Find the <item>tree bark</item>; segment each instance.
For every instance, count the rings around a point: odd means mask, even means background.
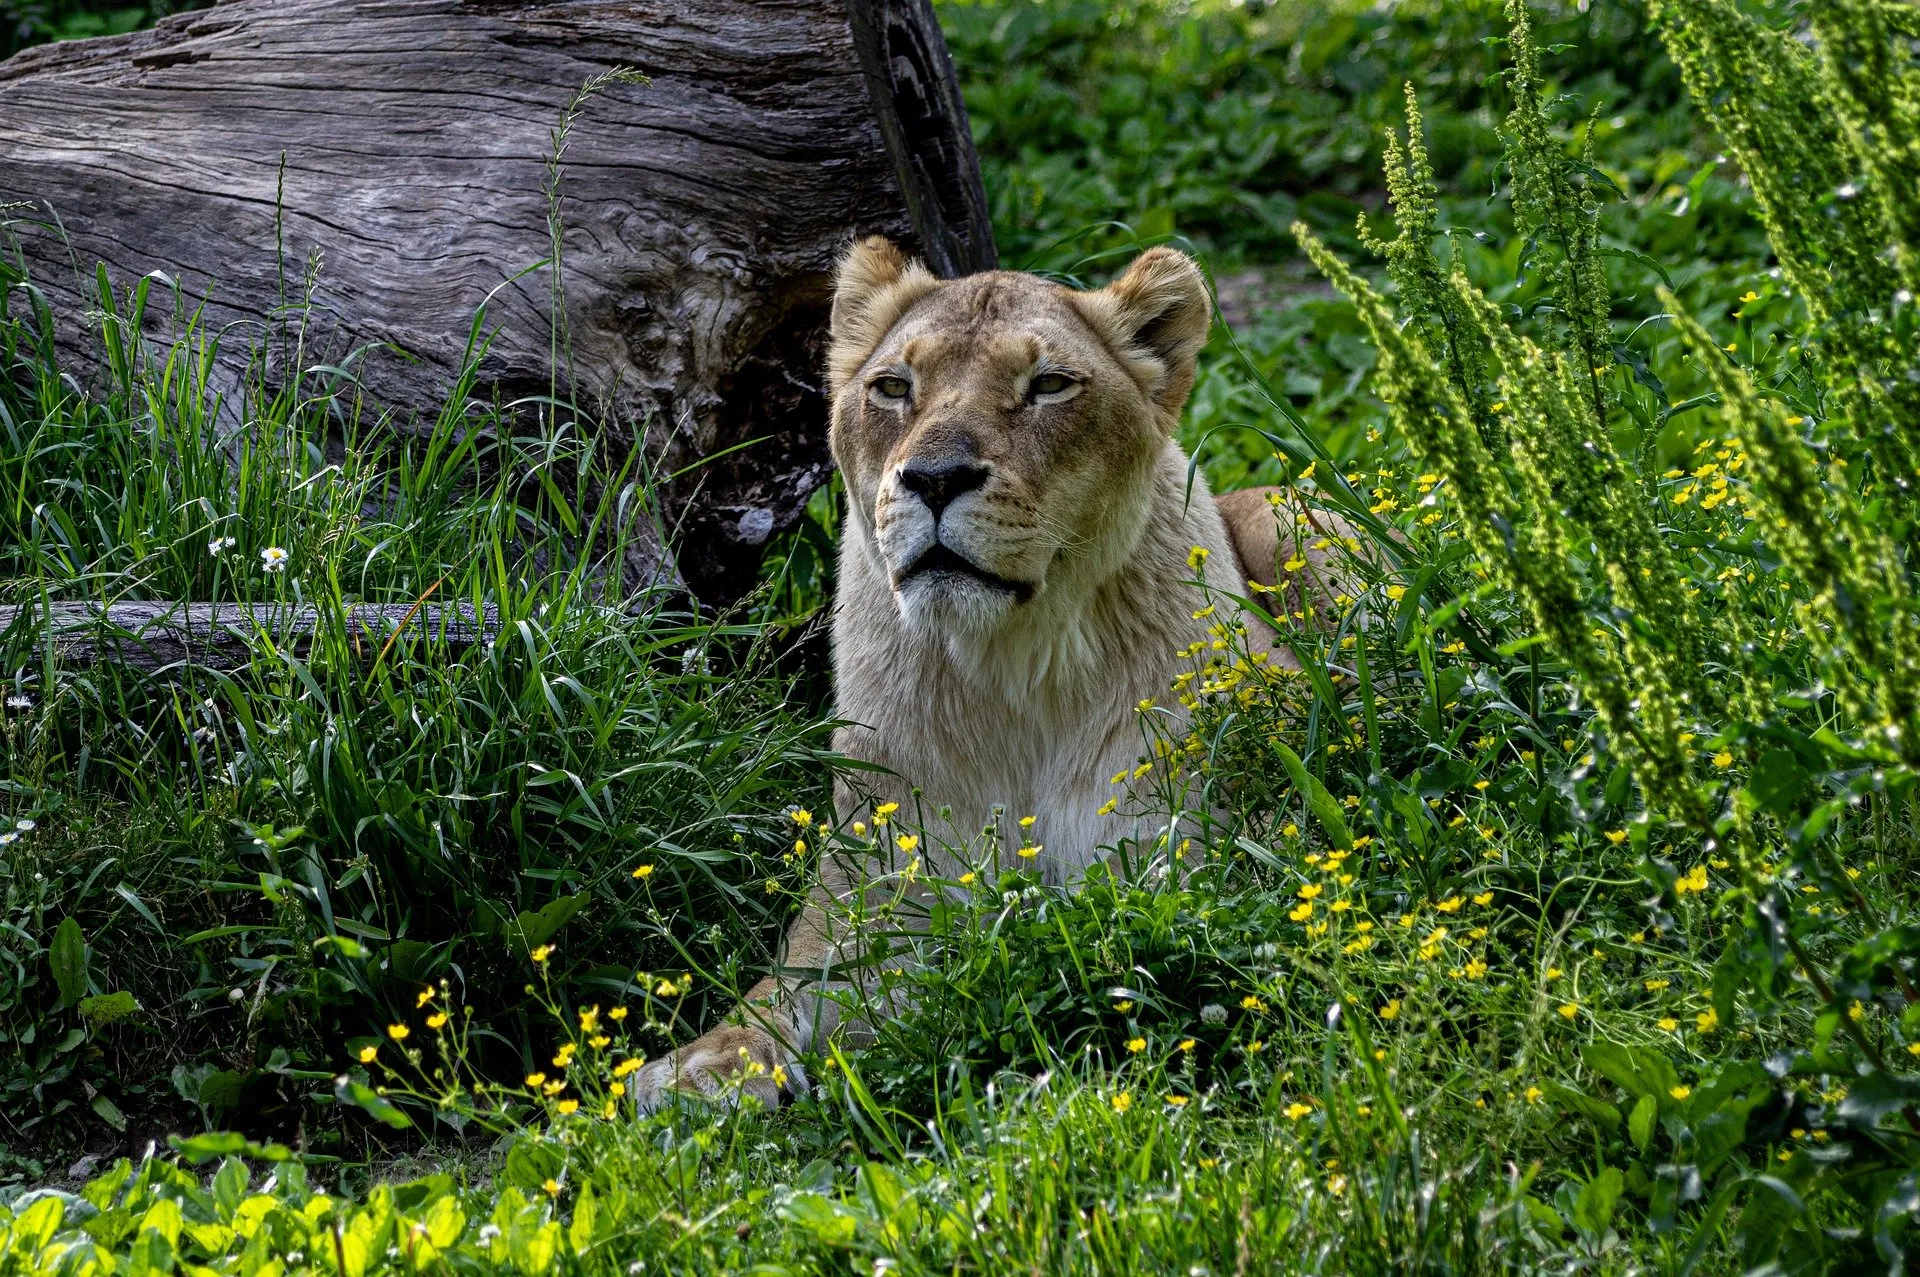
[[[549,394],[553,286],[549,258],[548,166],[563,111],[588,80],[618,66],[644,72],[650,84],[611,83],[585,103],[569,133],[558,183],[565,329],[571,338],[560,384],[616,444],[641,443],[655,475],[727,454],[661,486],[661,513],[684,579],[706,600],[729,601],[751,586],[766,540],[794,523],[830,468],[821,375],[832,260],[853,234],[883,233],[907,243],[945,275],[992,268],[995,256],[966,115],[928,0],[233,0],[133,35],[33,48],[0,65],[0,201],[32,205],[13,219],[11,253],[49,303],[67,366],[94,368],[95,262],[105,262],[118,289],[155,270],[179,286],[180,314],[149,305],[149,336],[160,338],[199,309],[200,332],[220,335],[215,385],[237,409],[251,361],[272,386],[361,350],[354,375],[397,428],[422,431],[436,419],[461,369],[473,316],[486,298],[487,342],[471,398],[491,404]],[[312,261],[318,264],[304,348],[278,340]]]
[[[124,602],[120,603],[54,602],[40,605],[0,606],[0,637],[21,623],[32,630],[38,655],[51,655],[68,666],[113,664],[156,675],[192,667],[228,672],[246,667],[255,654],[276,648],[304,656],[315,638],[320,618],[313,607],[281,603],[221,603]],[[493,637],[497,619],[491,610],[477,611],[469,605],[350,604],[343,622],[348,639],[371,663],[397,634],[441,641],[455,647],[470,646]]]

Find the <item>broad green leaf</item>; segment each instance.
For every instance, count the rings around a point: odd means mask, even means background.
[[[396,1130],[413,1126],[411,1119],[389,1101],[371,1088],[346,1076],[336,1079],[335,1094],[337,1102],[359,1108],[371,1116]]]
[[[86,995],[88,983],[85,940],[78,922],[70,915],[57,926],[48,951],[50,965],[60,996],[60,1006],[72,1006]]]
[[[1336,848],[1343,850],[1351,848],[1353,840],[1338,803],[1320,781],[1312,775],[1298,755],[1282,742],[1274,740],[1269,743],[1278,754],[1291,780],[1317,821]]]
[[[592,1187],[588,1185],[581,1192],[575,1203],[567,1235],[571,1249],[576,1256],[584,1258],[596,1239],[595,1234],[597,1206]]]
[[[799,1227],[823,1244],[835,1247],[850,1246],[858,1234],[858,1220],[854,1214],[830,1199],[815,1193],[802,1192],[790,1195],[778,1208],[782,1219]]]
[[[1644,1095],[1636,1103],[1629,1118],[1629,1133],[1636,1149],[1644,1155],[1649,1148],[1659,1109],[1658,1103],[1652,1095]]]
[[[126,1131],[127,1121],[124,1115],[107,1095],[96,1095],[90,1103],[90,1107],[100,1118],[117,1131]]]
[[[1576,1200],[1573,1213],[1575,1225],[1590,1237],[1599,1238],[1606,1232],[1624,1186],[1624,1176],[1618,1168],[1609,1166],[1600,1171],[1583,1187]]]
[[[552,901],[536,912],[525,911],[518,913],[506,929],[505,936],[508,945],[515,953],[524,954],[549,941],[587,903],[584,893],[560,897]]]
[[[1610,1133],[1618,1129],[1621,1122],[1620,1112],[1614,1105],[1587,1095],[1573,1088],[1548,1080],[1543,1086],[1549,1097],[1562,1106],[1571,1109],[1590,1120],[1603,1132]]]
[[[1897,1076],[1882,1070],[1875,1070],[1850,1082],[1844,1099],[1840,1102],[1838,1113],[1843,1119],[1870,1125],[1909,1104],[1920,1105],[1920,1076]]]
[[[465,1230],[466,1217],[455,1197],[451,1193],[436,1198],[427,1209],[423,1221],[427,1242],[436,1250],[442,1252],[451,1251]],[[416,1256],[416,1268],[426,1266],[428,1257]]]

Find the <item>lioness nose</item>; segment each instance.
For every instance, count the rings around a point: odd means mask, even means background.
[[[898,478],[901,486],[918,495],[936,519],[949,504],[965,493],[977,489],[985,483],[989,473],[987,467],[969,462],[929,462],[908,461],[899,469]]]

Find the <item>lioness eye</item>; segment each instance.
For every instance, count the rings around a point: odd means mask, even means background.
[[[907,397],[910,392],[910,384],[905,378],[894,376],[886,376],[878,379],[873,383],[873,389],[883,397],[891,399],[899,399]]]
[[[1060,393],[1068,389],[1074,384],[1071,378],[1057,373],[1048,373],[1033,379],[1029,386],[1029,394],[1035,397]]]

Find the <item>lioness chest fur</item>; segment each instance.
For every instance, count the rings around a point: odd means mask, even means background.
[[[1115,772],[1130,771],[1144,750],[1138,703],[1162,696],[1250,579],[1272,585],[1280,538],[1263,492],[1236,493],[1216,503],[1173,437],[1211,323],[1211,301],[1198,266],[1174,250],[1150,249],[1108,288],[1083,292],[1010,271],[941,282],[883,239],[855,244],[838,270],[829,371],[833,451],[847,488],[833,637],[840,750],[885,769],[837,791],[843,820],[871,802],[927,813],[933,825],[913,850],[923,874],[956,877],[987,824],[1035,818],[1019,840],[1040,845],[1032,864],[1054,882],[1073,879],[1128,829],[1103,813]],[[650,1107],[675,1085],[712,1093],[731,1081],[771,1102],[799,1077],[795,1058],[835,1026],[835,1003],[819,996],[845,943],[834,917],[866,873],[901,869],[898,845],[876,838],[870,865],[826,859],[811,903],[789,933],[782,976],[763,980],[730,1022],[636,1075],[639,1102]],[[1289,538],[1289,553],[1325,557]]]

